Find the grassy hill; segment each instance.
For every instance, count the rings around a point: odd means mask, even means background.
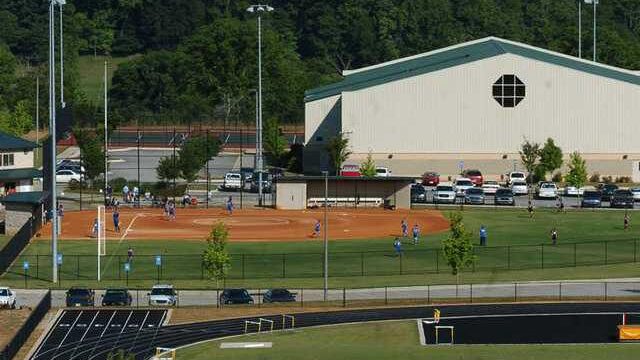
[[[110,86],[112,76],[120,64],[133,59],[139,55],[134,55],[126,57],[114,57],[98,56],[96,57],[89,55],[87,56],[81,56],[79,59],[80,88],[91,102],[100,104],[103,100],[103,91],[104,63],[106,59],[108,61],[107,74]]]

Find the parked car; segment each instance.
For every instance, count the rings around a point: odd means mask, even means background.
[[[343,165],[341,170],[340,172],[340,176],[347,177],[359,177],[361,176],[360,169],[359,165]]]
[[[482,188],[473,187],[475,188],[470,188],[465,191],[464,200],[466,204],[484,204],[485,202],[485,196],[483,191]]]
[[[455,203],[456,199],[456,193],[452,185],[438,185],[433,192],[433,199],[434,203]]]
[[[514,195],[512,190],[508,188],[501,188],[496,191],[494,198],[494,204],[497,205],[505,205],[514,206],[515,204],[515,200]]]
[[[558,196],[558,190],[556,184],[552,182],[540,182],[536,190],[536,197],[540,199],[556,199]]]
[[[242,174],[240,173],[234,173],[230,172],[225,174],[222,186],[223,191],[224,190],[239,190],[242,186]]]
[[[0,287],[0,308],[4,308],[15,309],[16,307],[16,295],[14,291],[7,287]]]
[[[473,183],[470,179],[466,178],[459,178],[455,180],[454,185],[455,190],[457,196],[463,197],[467,189],[474,187]]]
[[[384,167],[376,167],[376,177],[389,177],[391,176],[391,172],[388,168]]]
[[[87,288],[73,287],[66,292],[66,307],[81,306],[95,306],[95,292],[92,290]]]
[[[596,190],[588,190],[583,193],[583,197],[581,203],[581,207],[601,207],[602,203],[602,194],[600,191]]]
[[[500,187],[499,183],[497,181],[489,180],[488,180],[483,182],[482,188],[483,190],[485,195],[491,195],[496,193],[496,192]]]
[[[634,201],[638,202],[639,200],[640,202],[640,188],[632,188],[631,191],[633,194]]]
[[[473,169],[469,169],[471,170],[466,170],[462,173],[462,177],[470,179],[475,186],[482,186],[483,184],[483,178],[482,174],[479,170]]]
[[[263,193],[271,193],[272,189],[272,185],[270,181],[265,179],[267,178],[265,177],[262,182],[262,189]],[[259,181],[257,177],[256,177],[252,180],[251,184],[250,189],[251,192],[258,193],[258,183]]]
[[[286,289],[277,288],[275,289],[271,289],[266,291],[263,296],[263,303],[286,302],[295,302],[296,300],[295,295],[290,292],[290,291]]]
[[[82,174],[73,170],[69,169],[61,169],[56,171],[56,182],[61,183],[78,183],[80,182],[82,178]]]
[[[178,296],[173,286],[171,285],[156,285],[152,287],[151,291],[148,295],[149,299],[149,306],[172,306],[176,305],[178,300]]]
[[[602,194],[602,200],[605,201],[610,201],[613,194],[619,187],[617,185],[613,184],[602,184],[599,186],[599,190],[601,190]]]
[[[612,208],[634,208],[634,199],[633,194],[630,190],[626,189],[618,189],[611,195],[610,206]]]
[[[128,290],[123,288],[116,288],[112,289],[107,289],[104,295],[102,295],[102,306],[130,306],[132,302],[132,297]]]
[[[528,187],[525,181],[517,181],[515,180],[511,182],[511,189],[514,195],[527,195],[528,193]]]
[[[427,186],[437,186],[441,180],[439,179],[440,175],[438,173],[429,171],[425,172],[422,176],[422,185]]]
[[[246,289],[236,288],[238,289],[224,289],[220,297],[220,304],[253,304],[254,302],[253,298],[250,295]]]
[[[585,193],[585,188],[583,187],[577,188],[574,186],[565,186],[564,189],[564,193],[563,191],[564,196],[568,196],[573,197],[581,196]]]
[[[240,173],[242,177],[242,179],[246,182],[248,182],[252,180],[254,175],[254,169],[249,167],[243,167],[240,169]]]
[[[427,197],[426,196],[426,191],[424,187],[420,184],[413,184],[411,187],[411,202],[414,203],[422,203],[426,202]]]
[[[507,174],[507,177],[506,182],[508,186],[512,184],[514,181],[525,182],[526,182],[526,174],[523,172],[519,172],[515,171]]]

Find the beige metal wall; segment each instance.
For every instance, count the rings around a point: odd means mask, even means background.
[[[33,151],[29,150],[27,151],[16,151],[0,153],[0,157],[3,154],[7,154],[11,153],[14,154],[14,166],[0,166],[0,170],[30,168],[34,166],[34,155]]]
[[[307,173],[318,173],[329,168],[329,158],[325,148],[327,141],[341,130],[341,96],[338,95],[305,104],[305,135],[304,162],[304,171]]]
[[[579,151],[584,153],[623,154],[640,153],[640,142],[636,139],[640,131],[640,86],[593,75],[511,54],[491,58],[352,92],[342,93],[342,131],[349,133],[353,153],[404,153],[408,154],[467,153],[486,154],[488,158],[495,158],[495,154],[515,153],[525,138],[542,143],[549,136],[566,152]],[[492,85],[502,74],[516,74],[526,85],[526,97],[516,108],[502,108],[492,97]],[[326,99],[307,103],[307,127],[312,127],[319,117],[320,108],[331,101]]]
[[[306,183],[293,183],[284,182],[276,184],[276,209],[294,210],[305,209],[307,206],[307,187]]]

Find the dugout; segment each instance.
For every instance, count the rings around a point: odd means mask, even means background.
[[[40,191],[36,191],[34,192],[22,192],[10,194],[1,200],[6,209],[5,218],[5,234],[9,235],[13,235],[19,231],[27,222],[34,222],[38,223],[42,221],[43,205],[48,194]]]
[[[355,177],[329,176],[328,181],[328,202],[331,207],[339,207],[355,208],[366,207],[382,207],[386,205],[401,209],[410,209],[410,188],[415,179],[410,177],[374,177],[370,178]],[[322,206],[325,198],[325,176],[294,176],[277,179],[276,187],[276,209],[302,209]]]

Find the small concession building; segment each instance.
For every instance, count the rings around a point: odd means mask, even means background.
[[[414,179],[410,177],[352,177],[330,176],[326,178],[328,187],[327,200],[330,206],[355,208],[362,207],[392,207],[400,209],[410,209],[410,189]],[[281,209],[296,210],[323,206],[325,199],[325,176],[293,176],[278,179],[276,186],[276,208]]]

